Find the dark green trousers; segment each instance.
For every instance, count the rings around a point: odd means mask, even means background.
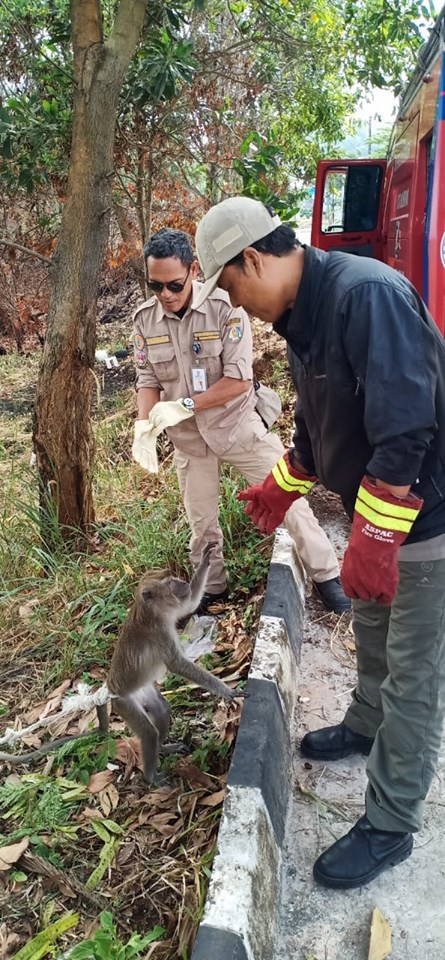
[[[366,794],[366,809],[369,820],[377,829],[407,832],[417,832],[422,826],[423,805],[435,771],[440,746],[445,710],[445,559],[426,562],[399,562],[400,584],[392,607],[384,607],[374,602],[353,601],[353,625],[357,655],[358,683],[345,718],[346,725],[356,732],[375,739],[367,764],[368,786]]]

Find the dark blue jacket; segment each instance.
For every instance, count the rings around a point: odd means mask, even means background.
[[[294,307],[280,318],[273,328],[286,339],[292,376],[298,394],[294,442],[298,459],[309,473],[316,474],[326,487],[340,495],[350,516],[362,476],[367,473],[396,486],[411,484],[414,492],[424,498],[425,503],[407,541],[412,542],[425,540],[445,532],[445,343],[417,292],[404,276],[379,261],[340,252],[329,253],[307,246],[301,281]]]

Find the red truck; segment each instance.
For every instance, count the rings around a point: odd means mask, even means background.
[[[406,275],[424,298],[441,332],[445,334],[445,6],[438,17],[428,40],[421,49],[416,67],[401,99],[399,111],[392,132],[387,159],[357,160],[324,160],[318,164],[312,224],[311,244],[326,250],[341,250],[382,260]]]

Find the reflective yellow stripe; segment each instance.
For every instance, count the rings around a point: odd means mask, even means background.
[[[387,503],[371,493],[361,486],[359,489],[355,506],[355,510],[363,517],[374,525],[383,529],[392,530],[396,530],[409,533],[416,518],[420,510],[410,507]]]
[[[272,470],[272,474],[278,486],[288,492],[294,492],[303,495],[307,494],[316,481],[305,480],[292,476],[289,472],[284,456],[277,463]]]
[[[420,510],[412,507],[387,503],[378,497],[372,494],[361,485],[358,492],[358,498],[368,504],[370,508],[385,516],[397,517],[414,522]]]
[[[361,515],[375,526],[387,530],[397,530],[409,533],[412,527],[413,521],[398,519],[387,516],[383,519],[381,514],[377,513],[358,499],[357,500],[355,506],[355,511]]]
[[[410,520],[412,524],[419,513],[418,509],[411,507],[402,505],[390,504],[371,493],[361,485],[358,492],[358,497],[372,508],[384,516],[399,517],[406,520]]]

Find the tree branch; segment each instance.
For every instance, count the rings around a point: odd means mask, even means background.
[[[41,254],[33,250],[22,245],[0,236],[0,246],[3,245],[20,251],[26,255],[36,258],[40,260],[48,265],[52,265],[52,259],[48,258]]]
[[[120,70],[124,74],[133,55],[140,37],[146,10],[148,6],[148,0],[120,0],[115,17],[114,26],[105,46],[119,60]]]

